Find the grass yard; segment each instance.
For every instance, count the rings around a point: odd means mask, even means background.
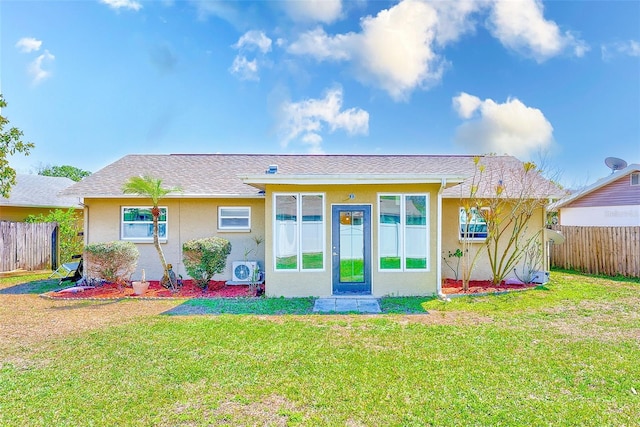
[[[268,315],[162,316],[181,302],[121,301],[108,304],[43,300],[35,294],[3,292],[21,285],[0,280],[0,328],[10,328],[8,344],[0,344],[0,425],[147,425],[152,426],[249,425],[410,426],[439,425],[637,425],[640,412],[640,286],[637,280],[606,279],[555,271],[549,284],[534,290],[492,297],[458,298],[448,302],[418,298],[382,299],[387,315]],[[309,301],[256,300],[256,312],[306,313]],[[85,319],[62,334],[39,336],[37,330],[64,326],[65,315]],[[10,337],[28,328],[21,340]],[[427,309],[430,314],[403,314]]]

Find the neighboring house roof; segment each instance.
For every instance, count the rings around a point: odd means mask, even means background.
[[[608,176],[599,180],[579,191],[559,200],[548,207],[548,211],[555,211],[572,203],[608,185],[625,177],[629,177],[633,173],[640,172],[640,164],[631,164],[619,171],[612,173]]]
[[[97,198],[136,197],[122,193],[123,184],[132,176],[147,175],[161,179],[164,187],[181,187],[181,193],[170,194],[166,197],[243,197],[260,196],[260,190],[266,183],[295,184],[351,184],[360,183],[377,184],[399,182],[442,182],[443,178],[447,180],[447,185],[455,185],[472,176],[475,169],[474,156],[440,155],[344,155],[262,154],[170,154],[166,155],[128,155],[85,178],[68,189],[64,193]],[[522,163],[512,156],[483,156],[481,162],[493,171],[522,168]],[[266,173],[271,165],[277,165],[277,172],[273,174]],[[447,195],[451,197],[460,197],[460,190]]]
[[[16,179],[16,184],[11,189],[9,198],[4,198],[0,197],[0,206],[47,208],[80,208],[81,206],[77,196],[67,195],[63,196],[59,194],[75,183],[73,180],[63,177],[53,177],[37,175],[21,174],[17,174]]]

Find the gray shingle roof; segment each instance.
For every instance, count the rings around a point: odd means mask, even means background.
[[[66,190],[65,194],[79,195],[85,197],[123,197],[122,186],[130,176],[149,175],[161,179],[165,187],[181,187],[181,196],[249,196],[258,194],[258,189],[242,182],[240,176],[264,174],[270,165],[278,165],[278,177],[290,175],[320,175],[343,174],[371,175],[398,174],[433,174],[470,176],[474,172],[473,156],[413,155],[315,155],[271,154],[193,154],[137,155],[126,156],[100,170]],[[484,157],[491,165],[521,165],[520,160],[507,156]],[[459,197],[459,193],[455,193],[452,197]]]
[[[16,177],[17,184],[12,187],[9,199],[0,197],[0,206],[35,207],[66,208],[72,207],[77,208],[81,207],[77,196],[67,195],[63,196],[59,194],[63,191],[67,189],[75,183],[73,180],[63,177],[54,177],[24,174],[18,174]]]

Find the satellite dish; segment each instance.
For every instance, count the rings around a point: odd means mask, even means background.
[[[627,162],[622,159],[614,157],[607,157],[605,160],[605,164],[611,169],[613,173],[618,170],[625,169],[623,168],[627,167]]]
[[[550,229],[545,229],[544,231],[546,240],[551,241],[555,244],[560,244],[564,243],[565,239],[564,235],[558,231]]]

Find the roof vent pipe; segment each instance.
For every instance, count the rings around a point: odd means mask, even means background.
[[[276,165],[269,165],[267,170],[266,171],[267,174],[276,174],[278,171],[278,166]]]

